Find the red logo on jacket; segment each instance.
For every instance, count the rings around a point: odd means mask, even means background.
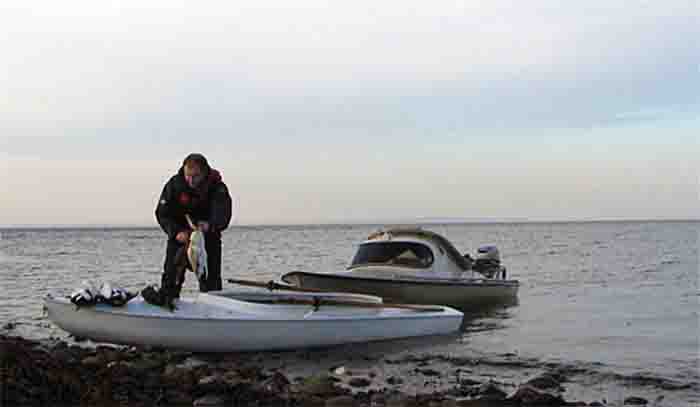
[[[184,206],[189,206],[191,202],[191,197],[188,193],[184,192],[182,192],[179,196],[178,201]]]

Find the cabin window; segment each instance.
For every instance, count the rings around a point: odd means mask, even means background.
[[[351,268],[356,266],[370,264],[395,265],[422,268],[430,267],[434,261],[434,257],[431,249],[427,246],[419,243],[403,242],[378,242],[376,243],[367,243],[360,245],[358,250],[351,263]]]

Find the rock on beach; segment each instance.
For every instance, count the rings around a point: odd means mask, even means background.
[[[448,357],[410,356],[402,360],[384,360],[385,366],[404,366],[403,373],[383,371],[380,365],[365,370],[342,366],[290,379],[282,369],[263,369],[265,354],[247,356],[242,354],[206,355],[144,347],[81,346],[58,342],[37,342],[14,336],[0,336],[0,401],[6,405],[63,404],[67,405],[104,404],[134,407],[157,405],[215,406],[222,405],[247,406],[358,406],[368,407],[449,406],[583,406],[589,404],[564,400],[561,394],[571,372],[548,370],[520,383],[486,381],[473,375],[464,366],[475,364],[466,360],[454,360]],[[424,387],[419,395],[409,383],[422,382],[427,378],[452,383],[450,387]],[[647,399],[634,396],[624,400],[626,405],[646,405]],[[433,364],[448,363],[457,371],[450,373]],[[655,384],[651,379],[632,377],[638,381]],[[490,364],[500,368],[504,365],[497,361]],[[381,364],[382,360],[376,359],[371,364]],[[528,361],[527,368],[534,366]]]

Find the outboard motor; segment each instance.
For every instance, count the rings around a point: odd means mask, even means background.
[[[500,264],[500,255],[497,246],[483,246],[478,249],[477,256],[473,268],[473,270],[480,273],[488,278],[492,278],[503,270]]]

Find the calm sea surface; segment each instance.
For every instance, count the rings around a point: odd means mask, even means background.
[[[698,370],[700,293],[699,288],[698,237],[700,222],[612,222],[608,223],[488,224],[431,225],[425,227],[444,235],[461,251],[474,254],[479,245],[497,244],[510,276],[521,281],[518,305],[482,315],[467,324],[461,338],[449,344],[434,344],[453,353],[478,351],[487,354],[509,352],[545,360],[592,363],[626,374],[645,372],[684,382],[700,380]],[[16,322],[13,332],[36,339],[68,336],[42,316],[41,297],[50,292],[69,293],[84,280],[111,281],[133,290],[139,290],[149,283],[159,283],[166,238],[159,229],[0,229],[0,323]],[[224,233],[224,276],[267,281],[292,270],[325,271],[345,268],[357,245],[379,225],[320,226],[250,227],[234,226]],[[190,273],[184,291],[196,292],[196,285]]]

